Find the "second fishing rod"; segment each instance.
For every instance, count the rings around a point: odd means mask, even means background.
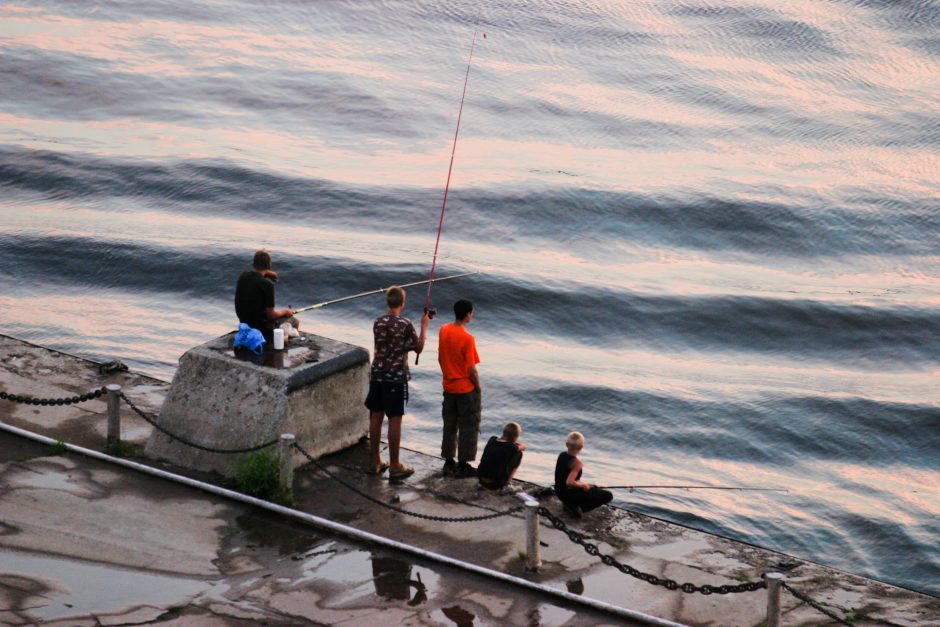
[[[453,169],[460,126],[465,100],[477,34],[475,30],[472,40],[467,65],[464,84],[460,102],[456,127],[445,186],[436,239],[424,305],[424,312],[428,313],[429,317],[433,318],[436,313],[435,309],[431,307],[431,294],[435,276],[436,264],[444,221],[449,190]],[[419,362],[420,354],[416,354],[415,365]]]

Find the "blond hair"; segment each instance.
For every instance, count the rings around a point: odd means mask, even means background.
[[[503,439],[510,440],[514,441],[520,437],[522,430],[521,426],[515,422],[508,422],[504,427],[502,433]]]
[[[387,289],[386,296],[387,304],[389,308],[394,309],[403,305],[405,300],[405,290],[398,286],[392,286]]]
[[[567,437],[565,444],[566,444],[566,447],[571,448],[579,449],[583,448],[585,443],[585,439],[583,435],[579,432],[571,432]]]

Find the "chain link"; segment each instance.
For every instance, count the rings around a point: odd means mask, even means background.
[[[101,397],[107,390],[103,387],[78,396],[51,399],[53,398],[40,398],[11,394],[4,391],[0,391],[0,400],[8,400],[15,403],[48,406],[58,405],[57,406],[76,404]]]
[[[544,507],[538,507],[539,515],[543,516],[551,523],[553,527],[565,533],[572,542],[581,545],[589,555],[598,556],[604,564],[616,568],[626,574],[654,585],[662,586],[670,590],[680,590],[686,593],[693,593],[697,592],[703,595],[751,592],[766,588],[766,581],[750,582],[733,585],[720,585],[716,586],[705,584],[698,586],[691,583],[679,583],[671,579],[663,578],[637,570],[631,566],[620,562],[610,555],[603,554],[597,545],[587,542],[582,534],[575,530],[568,528],[566,524]]]
[[[213,453],[224,454],[236,454],[254,452],[277,444],[278,439],[274,439],[270,441],[255,446],[238,449],[221,449],[204,446],[172,433],[158,424],[140,409],[121,391],[120,396],[139,416],[159,431],[172,439],[197,449]]]
[[[851,623],[829,611],[819,602],[803,594],[791,587],[785,582],[780,585],[798,599],[804,602],[823,614],[840,624],[852,627],[852,623]]]
[[[323,466],[296,442],[292,445],[315,466],[334,480],[366,499],[376,504],[398,513],[426,520],[438,522],[473,522],[487,520],[522,511],[522,505],[504,511],[500,511],[485,515],[460,517],[448,517],[429,515],[411,511],[388,504],[368,494],[340,478]]]

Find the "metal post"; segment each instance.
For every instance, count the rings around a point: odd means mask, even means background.
[[[781,587],[787,577],[784,574],[772,572],[764,575],[767,585],[768,594],[767,609],[767,627],[780,627],[781,609],[780,603],[781,593]]]
[[[113,447],[119,444],[121,439],[120,410],[120,396],[122,387],[118,384],[108,384],[106,387],[107,394],[108,418],[107,443],[108,447]]]
[[[526,570],[530,572],[536,572],[541,565],[540,552],[539,529],[539,517],[538,513],[539,503],[536,501],[526,501],[525,506],[526,534],[527,538],[526,566]]]
[[[282,434],[279,439],[278,444],[278,453],[280,460],[280,465],[279,482],[282,498],[290,504],[293,500],[293,474],[294,470],[293,461],[293,446],[295,442],[295,436],[292,434]]]

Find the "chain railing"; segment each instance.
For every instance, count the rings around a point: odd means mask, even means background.
[[[679,590],[686,593],[699,593],[705,595],[751,592],[766,588],[766,582],[762,581],[744,583],[732,585],[697,585],[690,583],[680,583],[673,580],[646,573],[620,562],[612,556],[602,553],[597,545],[586,541],[583,535],[575,530],[568,528],[564,522],[544,507],[539,507],[538,513],[548,519],[552,526],[566,534],[571,541],[581,546],[590,555],[599,557],[604,564],[614,567],[626,574],[654,585],[662,586],[670,590]]]
[[[791,593],[794,597],[810,606],[814,609],[840,624],[852,627],[851,623],[824,607],[822,603],[813,599],[806,595],[800,592],[784,582],[781,584],[784,589]]]
[[[612,556],[601,552],[597,545],[587,541],[584,535],[573,529],[543,506],[537,506],[537,513],[549,521],[552,527],[562,532],[574,543],[579,545],[590,555],[599,557],[601,562],[635,578],[671,590],[678,590],[685,593],[699,593],[703,595],[751,592],[768,588],[766,580],[759,581],[718,585],[683,583],[641,571],[627,564],[622,563]],[[405,515],[434,522],[477,522],[515,514],[526,508],[521,506],[478,516],[451,517],[431,515],[412,511],[383,502],[341,478],[324,466],[290,436],[283,436],[290,438],[288,446],[294,448],[319,470],[338,483],[367,500],[389,510]],[[221,454],[239,454],[255,452],[278,444],[278,438],[254,446],[235,449],[222,449],[204,445],[173,433],[160,425],[142,410],[117,386],[112,386],[118,394],[138,416],[166,436],[188,446],[207,452]],[[0,400],[39,406],[61,406],[75,404],[99,398],[109,392],[106,386],[81,395],[59,398],[39,398],[0,391]],[[780,586],[798,599],[839,624],[848,626],[852,624],[825,607],[822,603],[802,593],[786,583],[781,581]],[[534,500],[531,509],[536,509]]]
[[[250,447],[234,449],[223,449],[211,447],[197,443],[171,432],[160,425],[154,420],[148,416],[128,398],[124,392],[120,392],[120,396],[130,407],[134,412],[156,429],[169,437],[186,445],[203,451],[220,454],[238,454],[254,452],[277,444],[278,440],[277,438],[267,442]]]
[[[519,506],[503,511],[499,511],[484,515],[457,517],[447,517],[431,515],[415,512],[391,505],[376,498],[339,477],[323,465],[298,444],[294,442],[293,447],[299,451],[304,457],[318,469],[337,482],[366,499],[389,510],[405,515],[436,522],[473,522],[487,520],[503,516],[507,516],[521,511],[523,507]]]
[[[102,396],[107,391],[102,387],[87,393],[71,397],[53,398],[40,398],[22,395],[11,394],[5,391],[0,391],[0,400],[7,400],[16,403],[46,406],[59,406],[75,404],[88,401]]]

